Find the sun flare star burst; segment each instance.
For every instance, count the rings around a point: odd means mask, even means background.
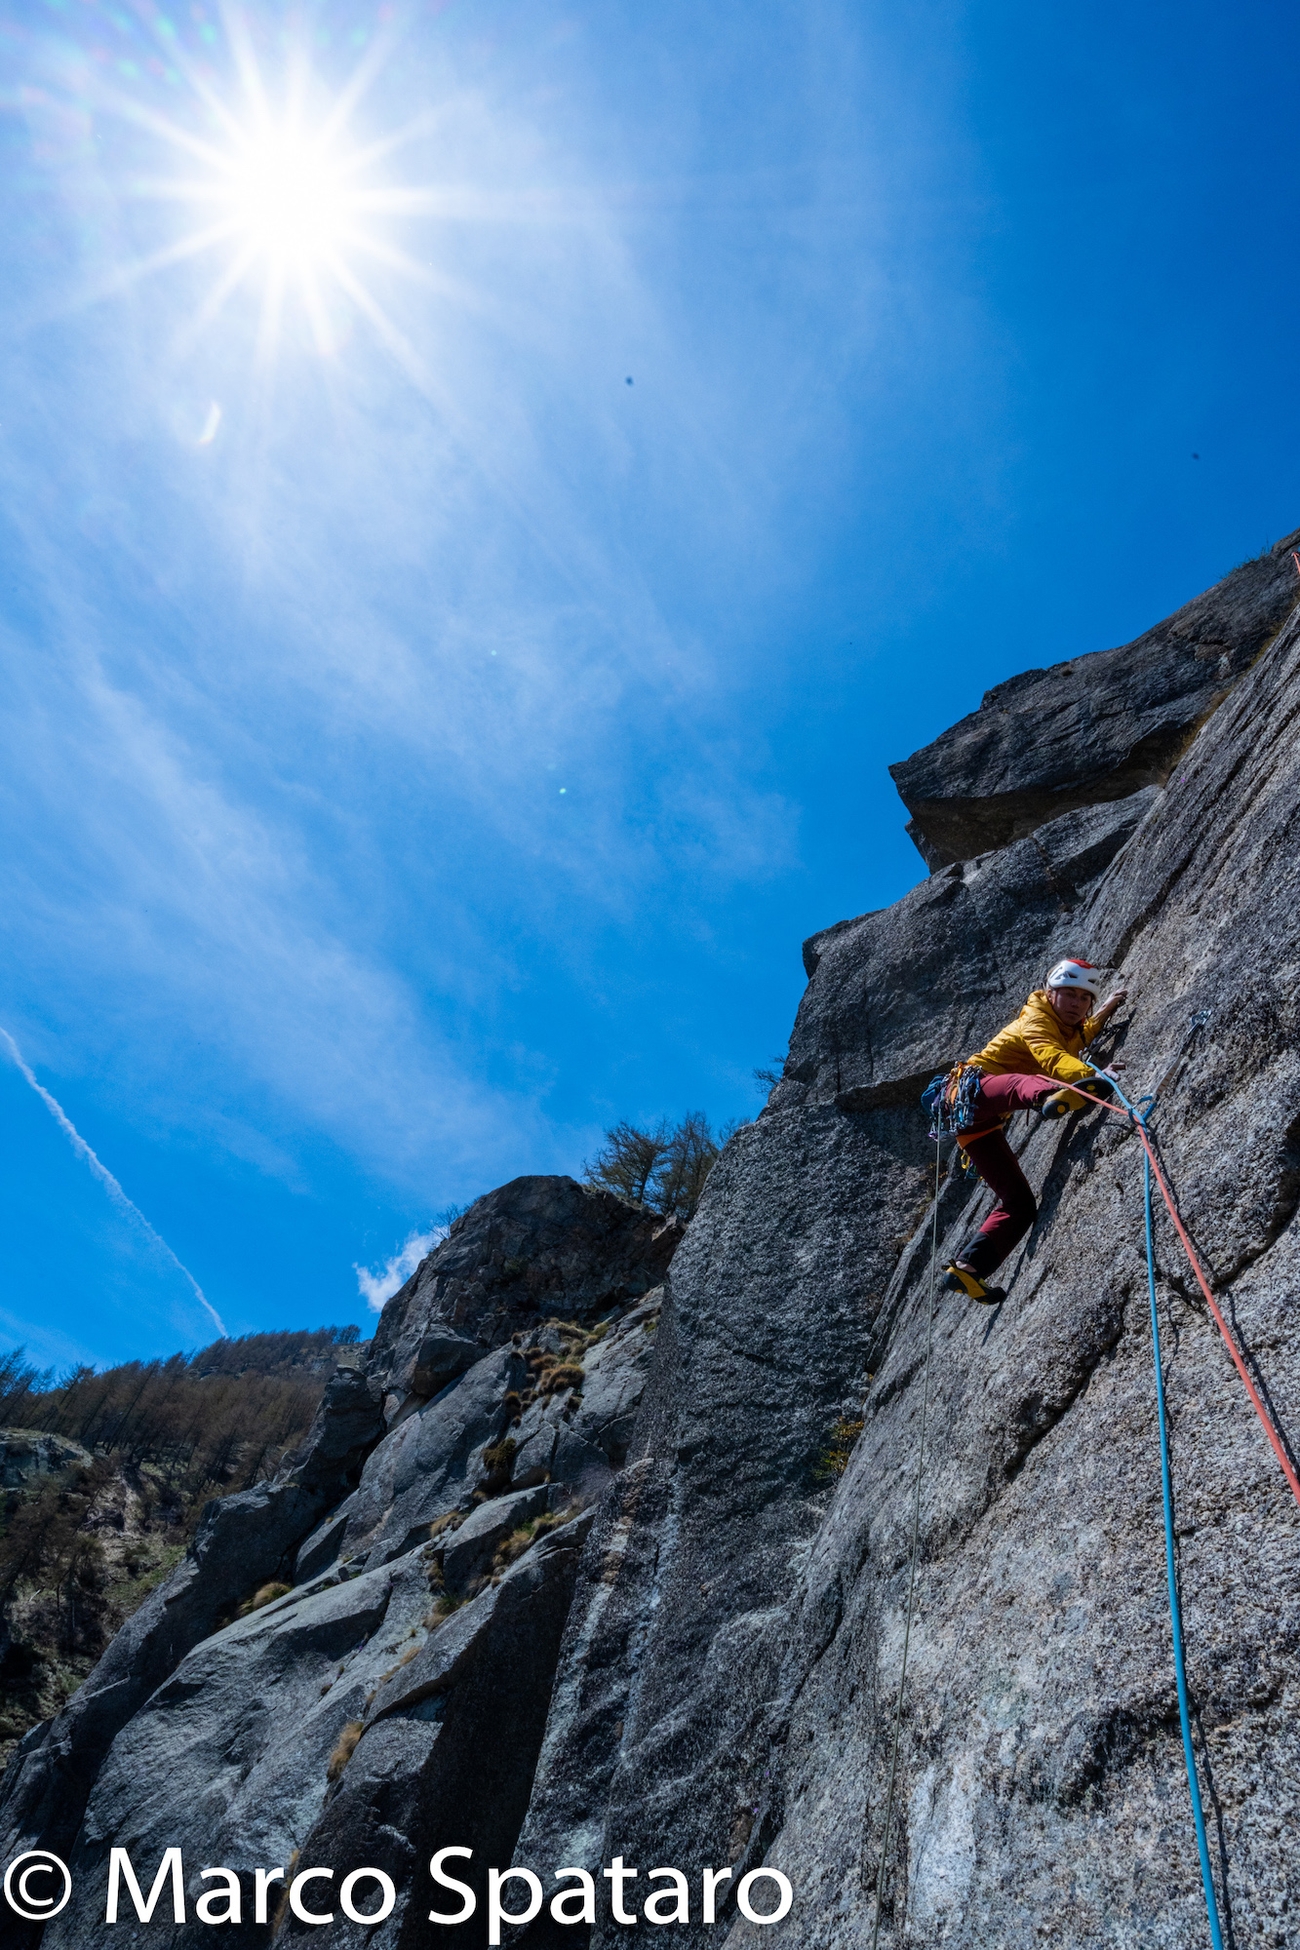
[[[378,175],[383,160],[427,128],[426,118],[362,144],[351,135],[353,113],[383,67],[386,49],[376,42],[343,87],[331,94],[313,74],[303,49],[290,49],[278,101],[259,64],[245,17],[232,10],[225,15],[233,64],[233,87],[225,92],[210,71],[172,52],[191,91],[192,113],[160,112],[137,100],[114,99],[106,105],[155,139],[183,165],[158,169],[131,185],[135,197],[189,210],[193,222],[181,235],[120,268],[112,282],[118,289],[188,259],[214,258],[219,268],[180,335],[184,344],[208,330],[240,289],[261,286],[261,315],[257,333],[258,357],[274,357],[291,300],[305,317],[318,353],[332,354],[347,334],[340,326],[347,312],[360,313],[418,383],[425,379],[417,356],[363,276],[363,264],[428,285],[439,281],[385,234],[385,219],[429,208],[432,192],[396,185]]]

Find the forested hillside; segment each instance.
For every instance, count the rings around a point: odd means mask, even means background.
[[[313,1331],[268,1333],[223,1340],[194,1354],[97,1370],[83,1365],[60,1379],[27,1363],[21,1349],[0,1355],[0,1765],[29,1727],[57,1710],[82,1681],[109,1639],[179,1558],[206,1501],[250,1486],[273,1472],[305,1435],[340,1350],[358,1343],[357,1328],[324,1327]]]

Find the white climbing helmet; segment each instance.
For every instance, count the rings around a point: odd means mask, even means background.
[[[1080,960],[1066,958],[1058,962],[1048,974],[1045,985],[1049,990],[1053,988],[1076,988],[1086,990],[1096,1001],[1100,994],[1100,984],[1096,973],[1091,964]]]

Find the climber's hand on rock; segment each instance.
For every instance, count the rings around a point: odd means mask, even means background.
[[[1105,1012],[1112,1012],[1120,1006],[1127,999],[1128,991],[1124,989],[1117,989],[1105,998],[1102,1008]]]

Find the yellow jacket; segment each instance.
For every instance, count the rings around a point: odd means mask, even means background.
[[[1098,1032],[1100,1026],[1095,1017],[1090,1017],[1077,1027],[1068,1027],[1053,1009],[1045,991],[1033,991],[1015,1021],[1003,1028],[981,1051],[966,1059],[987,1075],[1018,1074],[1051,1076],[1064,1084],[1086,1083],[1092,1072],[1079,1058],[1079,1052]]]

